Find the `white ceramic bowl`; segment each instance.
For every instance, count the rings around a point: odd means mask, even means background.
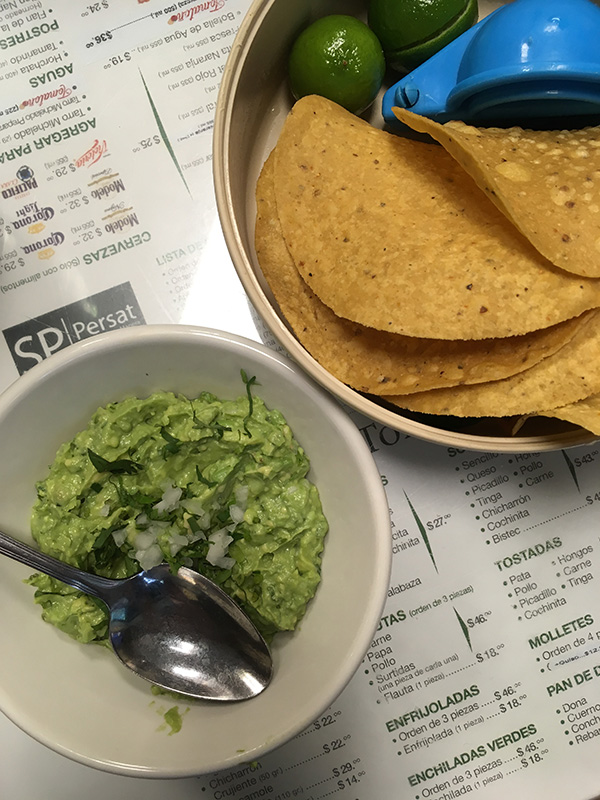
[[[293,101],[288,86],[286,64],[291,45],[298,34],[310,21],[331,13],[345,13],[366,18],[367,0],[254,0],[239,30],[222,79],[215,118],[213,163],[217,203],[226,242],[238,274],[253,304],[281,345],[316,381],[347,404],[382,424],[416,437],[444,445],[473,450],[515,452],[552,450],[590,442],[596,438],[590,433],[570,424],[543,418],[528,421],[517,436],[510,437],[496,421],[485,420],[476,424],[449,419],[412,415],[381,403],[346,386],[317,363],[298,341],[287,324],[262,274],[254,249],[254,229],[256,213],[255,188],[261,167],[276,141]],[[479,0],[480,17],[487,14],[508,0]],[[380,104],[378,99],[368,112],[371,124],[382,127]]]
[[[6,558],[0,558],[0,641],[4,642],[0,668],[0,709],[28,734],[53,749],[80,762],[112,772],[149,777],[171,777],[197,775],[255,759],[301,732],[335,699],[357,669],[378,624],[388,587],[391,558],[391,542],[388,506],[380,476],[364,440],[343,409],[295,365],[259,344],[217,331],[183,326],[146,326],[99,335],[59,352],[18,379],[0,398],[0,530],[29,542],[29,518],[37,480],[44,477],[59,445],[83,427],[98,406],[130,395],[144,396],[160,388],[194,396],[204,389],[232,399],[245,393],[239,369],[258,377],[257,392],[270,407],[280,408],[311,460],[310,478],[317,485],[330,526],[323,558],[322,581],[297,632],[275,636],[273,651],[275,672],[272,683],[257,699],[235,704],[178,702],[181,711],[189,707],[181,731],[173,736],[158,730],[163,720],[158,713],[177,703],[169,698],[153,698],[150,685],[127,670],[107,648],[81,645],[42,621],[30,587],[22,582],[33,571]]]

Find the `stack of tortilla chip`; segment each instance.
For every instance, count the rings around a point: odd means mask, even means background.
[[[600,331],[600,152],[600,128],[558,132],[474,128],[460,123],[439,124],[399,109],[398,118],[416,131],[428,134],[443,145],[394,135],[375,128],[324,98],[312,96],[299,100],[290,113],[275,148],[264,165],[257,186],[256,248],[259,264],[281,310],[301,344],[329,373],[355,389],[412,412],[459,417],[556,417],[600,433]]]

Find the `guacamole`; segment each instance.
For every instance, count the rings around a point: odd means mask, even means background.
[[[192,567],[216,582],[239,603],[267,639],[278,631],[295,629],[320,581],[321,558],[327,526],[316,487],[306,477],[310,463],[280,412],[268,409],[252,392],[253,380],[242,373],[247,393],[236,400],[221,400],[206,391],[193,400],[161,390],[144,399],[130,398],[97,409],[86,429],[61,446],[46,478],[37,484],[37,500],[32,511],[32,535],[42,551],[92,573],[121,579],[165,561],[175,570],[183,565]],[[43,574],[30,577],[43,618],[81,642],[107,641],[108,614],[103,603]]]

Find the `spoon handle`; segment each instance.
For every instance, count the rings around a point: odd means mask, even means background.
[[[88,594],[95,596],[107,603],[106,594],[115,584],[115,580],[94,575],[60,561],[15,539],[0,531],[0,554],[7,556],[42,572]]]

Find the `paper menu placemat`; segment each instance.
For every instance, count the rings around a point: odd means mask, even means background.
[[[353,414],[374,455],[387,490],[393,522],[394,566],[387,607],[364,663],[337,702],[290,744],[256,762],[221,774],[169,782],[170,797],[244,800],[341,797],[353,800],[474,797],[495,800],[510,794],[530,798],[587,800],[600,791],[595,755],[600,726],[600,612],[596,589],[600,497],[599,448],[593,446],[555,453],[512,456],[447,450],[412,439]],[[74,342],[119,327],[157,322],[202,324],[269,341],[247,301],[226,251],[215,210],[211,169],[212,125],[219,79],[248,0],[166,3],[107,0],[74,6],[64,0],[3,0],[0,4],[0,218],[0,386],[5,387],[31,366]],[[165,795],[162,782],[111,776],[85,768],[43,749],[4,719],[0,721],[0,796],[8,800],[64,797],[66,787],[76,795],[152,798]],[[162,735],[160,718],[149,709],[149,723]]]
[[[169,783],[171,797],[202,796],[212,800],[302,797],[318,799],[335,796],[356,800],[471,796],[499,800],[509,794],[530,798],[592,798],[598,791],[596,741],[600,733],[600,608],[596,588],[600,498],[597,479],[598,449],[590,447],[544,454],[504,455],[450,451],[410,439],[370,421],[355,418],[370,443],[389,494],[395,553],[388,599],[379,628],[362,665],[340,698],[294,741],[258,761],[222,773]],[[71,776],[83,785],[103,785],[96,773],[46,753],[50,776]],[[106,786],[121,780],[130,797],[152,797],[157,785],[106,776]],[[25,738],[15,740],[5,732],[10,747],[27,753],[38,747]],[[162,736],[160,715],[149,707],[148,722]],[[11,779],[10,770],[0,775],[0,788]]]
[[[256,778],[256,789],[268,785],[268,797],[346,797],[352,800],[475,796],[495,800],[511,795],[536,798],[593,797],[598,791],[595,738],[600,735],[600,616],[595,586],[599,541],[598,449],[592,447],[546,454],[506,455],[464,452],[427,445],[365,420],[356,420],[372,446],[390,497],[395,555],[388,601],[379,629],[362,666],[337,703],[300,738],[245,774]],[[253,796],[243,786],[235,797]],[[215,800],[222,785],[212,780]]]
[[[212,126],[220,76],[240,21],[249,4],[247,0],[216,0],[206,3],[167,4],[106,1],[75,6],[67,2],[5,0],[0,7],[0,85],[4,100],[0,108],[0,313],[3,333],[0,350],[0,385],[5,385],[39,361],[63,347],[103,331],[148,322],[195,323],[257,337],[243,289],[233,274],[217,216],[212,184]]]

